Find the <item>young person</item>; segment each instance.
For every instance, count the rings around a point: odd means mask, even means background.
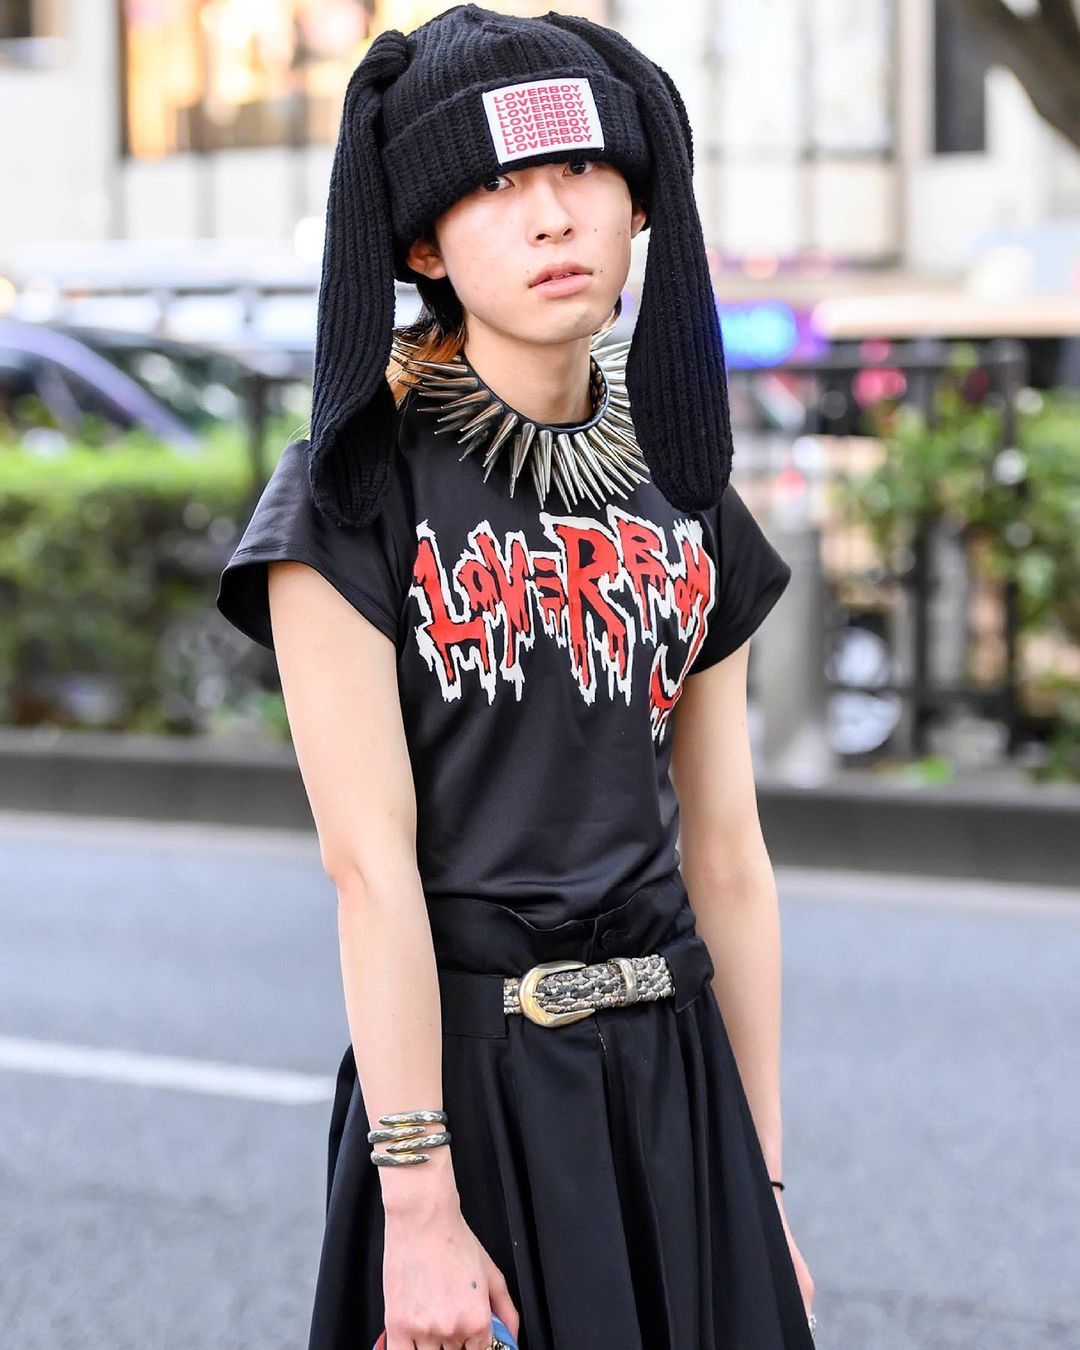
[[[783,1214],[779,1088],[780,960],[776,888],[757,815],[744,705],[750,639],[791,577],[730,482],[731,439],[722,344],[692,187],[692,141],[683,103],[669,76],[615,32],[575,16],[512,19],[468,3],[410,33],[383,32],[352,75],[328,195],[310,436],[288,444],[222,577],[217,605],[243,631],[276,653],[295,749],[337,902],[342,975],[350,1035],[331,1113],[326,1225],[310,1333],[310,1350],[364,1350],[386,1326],[388,1350],[483,1350],[495,1312],[528,1350],[811,1350],[813,1283]],[[651,230],[641,305],[630,349],[604,341],[628,274],[632,237]],[[425,307],[417,324],[394,330],[394,278],[416,282]]]

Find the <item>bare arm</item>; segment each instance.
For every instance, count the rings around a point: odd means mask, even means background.
[[[725,658],[688,679],[676,709],[671,772],[680,806],[679,851],[691,903],[716,968],[713,986],[729,1035],[771,1178],[783,1179],[780,1085],[781,999],[781,952],[779,911],[775,880],[760,827],[747,726],[746,688],[750,639]]]
[[[709,948],[715,968],[713,987],[733,1049],[770,1178],[783,1181],[780,1073],[781,1029],[781,942],[779,908],[775,879],[760,826],[748,734],[746,696],[750,642],[748,638],[738,649],[688,679],[676,709],[671,773],[679,801],[681,866],[700,932]],[[815,1287],[812,1275],[793,1238],[780,1190],[773,1190],[807,1313],[811,1313]]]
[[[379,1114],[422,1107],[442,1109],[440,1008],[430,928],[415,857],[415,801],[398,700],[394,645],[305,564],[282,562],[270,567],[269,592],[277,661],[297,759],[318,832],[322,866],[337,889],[339,942],[347,1017],[364,1101],[373,1127]],[[455,1193],[451,1145],[432,1149],[430,1162],[416,1167],[378,1169],[387,1209],[414,1203],[451,1202]]]
[[[322,865],[337,890],[339,946],[347,1017],[364,1104],[372,1127],[381,1115],[405,1109],[443,1109],[441,1012],[437,972],[424,894],[416,860],[416,804],[399,698],[394,644],[313,569],[298,562],[274,562],[269,572],[270,609],[278,667],[297,759],[318,832]],[[462,1220],[453,1169],[452,1144],[431,1148],[426,1164],[378,1168],[387,1223],[385,1278],[388,1348],[449,1344],[482,1347],[490,1340],[490,1302],[514,1331],[517,1321],[500,1274]]]

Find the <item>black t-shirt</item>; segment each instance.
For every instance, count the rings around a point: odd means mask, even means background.
[[[312,566],[396,645],[399,692],[417,796],[417,861],[428,902],[471,896],[506,905],[544,928],[610,908],[677,867],[678,806],[669,774],[672,710],[686,679],[730,654],[759,626],[792,575],[730,482],[716,509],[679,512],[650,481],[597,509],[584,500],[569,514],[554,488],[542,508],[525,474],[510,497],[505,456],[484,481],[478,455],[459,460],[459,450],[409,394],[398,412],[399,449],[380,515],[366,528],[344,530],[323,517],[311,501],[305,439],[288,444],[221,579],[217,608],[244,633],[272,650],[265,564],[272,560],[300,560]]]

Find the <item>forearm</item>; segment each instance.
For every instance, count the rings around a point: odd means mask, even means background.
[[[780,1081],[781,1026],[781,944],[779,910],[775,878],[763,844],[732,865],[730,852],[717,848],[715,857],[698,860],[695,870],[683,869],[700,936],[704,937],[715,967],[713,985],[771,1177],[782,1180],[782,1123]]]
[[[443,1109],[441,1013],[436,963],[424,896],[416,870],[402,866],[398,875],[388,871],[376,878],[353,876],[337,883],[339,943],[346,1010],[362,1097],[371,1128],[379,1128],[378,1116],[407,1110]],[[426,1164],[378,1167],[386,1213],[426,1214],[447,1206],[455,1208],[460,1204],[452,1165],[452,1144],[432,1147]]]

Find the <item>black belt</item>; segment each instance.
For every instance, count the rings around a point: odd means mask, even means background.
[[[715,971],[707,945],[697,933],[684,933],[642,958],[615,959],[595,964],[610,973],[619,972],[623,992],[612,997],[609,980],[597,985],[599,991],[593,1007],[585,1007],[581,996],[560,1012],[544,1009],[562,1001],[555,991],[559,972],[572,970],[580,974],[593,969],[578,961],[545,963],[511,977],[526,994],[520,1001],[520,1011],[536,1023],[556,1030],[559,1025],[590,1015],[600,1007],[618,1009],[653,1000],[672,998],[675,1011],[679,1011],[703,991]],[[503,973],[478,973],[439,966],[438,970],[444,1034],[497,1038],[507,1036],[508,1010],[507,975]],[[635,991],[634,970],[648,969],[656,957],[662,958],[662,964],[671,978],[652,980],[648,992]]]

